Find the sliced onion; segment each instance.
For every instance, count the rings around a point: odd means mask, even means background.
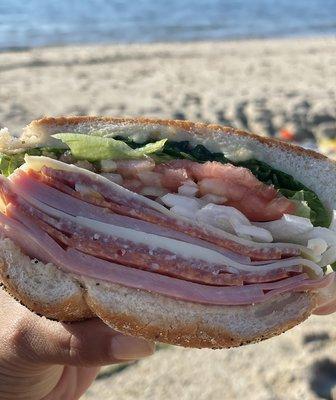
[[[317,238],[322,239],[329,245],[327,246],[332,246],[336,245],[336,232],[324,227],[316,227],[306,235],[306,240],[313,239]]]
[[[251,223],[245,215],[235,208],[233,207],[221,205],[211,203],[209,204],[208,204],[204,207],[201,209],[209,213],[213,214],[214,217],[226,218],[231,219],[239,223],[246,225],[251,225]]]
[[[178,205],[171,207],[170,211],[174,213],[190,219],[194,219],[195,217],[195,211],[179,205]]]
[[[116,170],[117,169],[117,165],[115,161],[111,160],[101,160],[100,162],[101,170],[104,172],[112,172]]]
[[[186,182],[188,183],[185,183],[178,188],[178,193],[181,195],[189,197],[195,197],[198,191],[198,187],[193,181],[192,184],[190,182]]]
[[[199,222],[219,228],[225,231],[230,233],[234,233],[234,230],[230,221],[230,219],[225,216],[221,216],[216,214],[211,210],[205,208],[207,207],[203,207],[202,209],[197,211],[196,214],[196,220]]]
[[[296,216],[286,214],[280,219],[275,221],[263,222],[255,222],[254,225],[258,227],[263,228],[269,231],[272,235],[275,241],[291,242],[298,243],[306,243],[307,241],[304,235],[313,230],[313,226],[310,220],[306,218]]]
[[[273,238],[270,232],[263,228],[257,227],[250,225],[245,225],[233,222],[232,223],[232,224],[237,235],[243,237],[248,237],[258,241],[265,242],[272,242]]]
[[[325,240],[324,240],[320,238],[312,238],[314,239],[309,239],[308,242],[307,247],[313,251],[315,255],[321,255],[327,250],[328,246]]]
[[[227,198],[223,196],[220,196],[212,194],[207,194],[203,196],[199,199],[201,200],[206,204],[212,203],[215,204],[224,204],[227,200]]]
[[[310,219],[294,215],[288,214],[284,214],[282,218],[285,222],[296,225],[302,227],[302,229],[308,229],[313,227],[312,223],[311,223]]]
[[[216,205],[211,203],[205,206],[200,210],[196,214],[196,219],[200,222],[208,224],[221,229],[227,232],[236,234],[241,237],[248,239],[252,239],[249,234],[242,233],[241,229],[240,236],[235,228],[236,225],[238,230],[240,226],[251,226],[250,221],[238,210],[233,207]],[[268,242],[270,234],[268,232],[267,240]]]
[[[189,210],[194,210],[194,214],[196,212],[195,211],[201,208],[201,205],[198,199],[169,193],[162,197],[161,198],[165,205],[169,207],[173,207],[177,206],[185,208]]]
[[[336,261],[336,246],[331,246],[329,249],[324,252],[318,264],[322,267],[324,267],[333,263]]]
[[[119,185],[122,185],[123,181],[123,179],[121,175],[120,174],[110,173],[101,173],[100,175],[115,183]]]
[[[137,174],[140,180],[147,186],[152,186],[150,187],[156,186],[160,187],[162,186],[161,179],[162,178],[161,174],[155,172],[149,171],[142,171],[144,172],[140,172]]]

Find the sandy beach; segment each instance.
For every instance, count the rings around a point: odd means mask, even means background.
[[[312,318],[292,331],[258,344],[227,350],[200,350],[171,347],[157,351],[155,355],[109,377],[105,375],[96,381],[83,398],[87,400],[100,399],[141,400],[152,400],[156,399],[173,400],[177,399],[186,400],[234,400],[238,399],[267,400],[299,400],[336,399],[336,317]]]
[[[51,48],[41,48],[20,52],[0,53],[0,125],[7,126],[17,132],[32,119],[47,115],[69,114],[74,115],[143,115],[166,118],[186,119],[215,122],[247,129],[263,135],[278,135],[282,131],[286,131],[297,140],[308,142],[336,135],[335,119],[336,111],[336,38],[294,39],[224,42],[210,42],[175,44],[126,45]]]
[[[216,122],[250,130],[260,134],[293,139],[310,147],[336,137],[336,38],[293,39],[168,44],[126,45],[40,48],[25,51],[0,53],[0,127],[6,126],[13,132],[19,133],[24,125],[41,116],[74,115],[148,116]],[[313,317],[288,333],[259,344],[223,351],[181,349],[170,346],[158,350],[154,356],[123,369],[105,368],[83,399],[156,400],[193,400],[232,400],[245,398],[255,400],[336,399],[336,315],[325,317]]]

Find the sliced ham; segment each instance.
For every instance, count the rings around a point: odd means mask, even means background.
[[[2,190],[4,197],[33,215],[37,221],[42,220],[54,226],[59,227],[48,220],[46,216],[51,216],[59,220],[68,221],[83,225],[87,228],[94,229],[90,237],[99,232],[113,236],[114,240],[119,239],[130,240],[141,245],[145,244],[154,248],[163,248],[173,253],[179,252],[181,258],[189,254],[189,264],[194,257],[207,262],[220,263],[220,271],[227,272],[233,272],[243,274],[243,282],[255,282],[279,279],[289,273],[301,271],[302,266],[317,276],[323,272],[320,267],[308,260],[297,258],[292,258],[252,267],[250,260],[235,260],[230,253],[224,252],[219,248],[208,244],[207,248],[201,249],[207,243],[198,239],[190,238],[186,235],[166,229],[166,232],[172,237],[163,241],[156,236],[162,236],[161,227],[137,220],[113,214],[109,214],[106,210],[84,203],[84,208],[81,207],[81,201],[61,193],[62,199],[57,191],[33,180],[27,174],[20,172],[14,178],[15,187],[5,180]],[[70,215],[47,205],[31,197],[39,197],[48,203],[56,205],[59,209],[66,206],[66,210]],[[135,228],[143,233],[141,237],[134,233]],[[82,215],[86,218],[74,218],[73,215]],[[216,282],[213,275],[211,275],[211,282]],[[75,227],[71,228],[70,232],[76,231]],[[181,242],[185,243],[181,249]],[[134,226],[134,221],[139,225]],[[208,271],[206,267],[201,269]],[[19,197],[14,193],[19,193]],[[105,222],[103,224],[97,221]]]
[[[37,210],[30,210],[30,215],[26,214],[27,210],[22,211],[16,205],[9,208],[12,215],[16,215],[21,220],[27,219],[32,217],[40,227],[44,231],[60,243],[68,247],[71,247],[105,260],[113,261],[123,265],[151,271],[158,273],[196,282],[219,285],[240,285],[244,282],[239,274],[234,275],[227,273],[234,269],[226,266],[200,260],[196,258],[189,259],[180,254],[175,254],[162,248],[156,247],[154,242],[152,247],[139,242],[131,241],[115,236],[104,234],[95,230],[67,220],[58,221]]]
[[[43,207],[40,202],[62,212],[75,216],[81,216],[115,225],[133,229],[142,232],[149,233],[178,240],[214,250],[237,262],[244,263],[249,263],[250,259],[200,239],[193,237],[172,229],[130,217],[113,213],[110,209],[96,206],[69,195],[45,184],[22,171],[18,170],[10,179],[15,185],[11,187],[6,183],[7,189],[5,195],[11,199],[10,193],[14,192],[19,194],[19,198],[24,198],[41,210]],[[49,211],[54,217],[56,212]],[[38,200],[34,203],[33,199]],[[44,208],[47,213],[48,211]]]
[[[191,236],[199,238],[235,252],[252,258],[256,260],[264,260],[277,259],[299,255],[303,248],[296,245],[279,243],[273,244],[259,244],[240,238],[216,228],[178,217],[159,204],[135,193],[129,191],[93,173],[76,168],[54,160],[30,156],[27,157],[28,165],[38,171],[41,170],[40,178],[50,185],[93,204],[108,208],[117,213],[137,218],[163,226],[175,229]],[[91,195],[73,190],[75,183],[85,185],[91,190]]]
[[[252,271],[241,272],[224,265],[218,265],[196,259],[186,259],[182,253],[175,254],[159,247],[155,247],[155,237],[152,246],[148,247],[140,242],[130,242],[117,236],[112,236],[92,228],[88,225],[84,226],[76,222],[63,219],[57,221],[40,211],[26,205],[19,207],[10,205],[9,209],[12,214],[18,216],[22,219],[29,213],[41,228],[60,243],[77,249],[83,252],[122,264],[196,282],[221,286],[226,285],[241,285],[245,283],[264,282],[277,280],[302,272],[302,267],[294,260],[293,265],[286,268],[285,266],[268,270],[264,268],[262,272]]]
[[[317,299],[317,307],[314,311],[315,314],[321,315],[330,314],[336,311],[336,277],[335,272],[327,276],[328,280],[328,284],[322,286],[318,292]],[[306,288],[309,289],[309,284],[308,282]]]
[[[283,293],[294,290],[300,291],[300,288],[315,281],[309,280],[305,273],[276,282],[247,285],[236,287],[214,287],[181,280],[150,272],[129,268],[88,255],[71,248],[65,250],[60,246],[48,235],[35,225],[31,219],[20,221],[16,221],[9,211],[8,217],[0,213],[0,222],[4,235],[19,245],[30,242],[30,246],[23,246],[28,255],[36,257],[35,253],[39,254],[40,259],[47,258],[46,262],[51,262],[68,272],[140,290],[148,291],[179,300],[201,304],[216,305],[243,305],[259,303],[271,298],[275,294]],[[328,284],[328,279],[324,278],[318,282],[320,287],[324,280]],[[310,290],[314,290],[313,282]]]
[[[200,224],[177,217],[164,207],[142,196],[130,191],[96,174],[43,157],[28,157],[28,164],[12,175],[9,180],[0,176],[0,191],[5,205],[4,214],[0,214],[3,236],[12,239],[26,254],[54,264],[68,272],[140,290],[148,291],[179,300],[210,305],[242,305],[264,302],[276,295],[294,291],[324,291],[320,298],[325,300],[321,307],[333,307],[332,299],[328,296],[331,277],[312,279],[323,275],[321,268],[312,261],[297,256],[306,249],[299,245],[254,243],[205,224]],[[159,172],[154,170],[152,165],[136,163],[136,174],[122,173],[124,180],[139,180],[142,186],[159,177],[151,174],[164,174],[166,170],[173,171],[174,179],[181,178],[204,180],[219,178],[234,185],[233,175],[239,172],[232,166],[224,169],[212,164],[197,165],[195,170],[185,163]],[[250,175],[240,171],[243,178],[241,195],[245,198],[253,184],[256,192],[263,187],[256,184]],[[282,199],[276,196],[271,198],[269,190],[266,194],[254,196],[262,203],[267,205]],[[133,168],[124,162],[116,168]],[[152,189],[162,188],[157,180]],[[234,255],[237,251],[243,255]]]
[[[136,193],[140,193],[144,185],[140,180],[136,179],[125,179],[122,186],[131,191]]]

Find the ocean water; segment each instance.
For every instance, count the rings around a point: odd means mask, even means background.
[[[318,35],[336,35],[336,0],[166,0],[39,0],[0,0],[0,49],[33,47],[38,46],[89,43],[112,43],[209,40]]]

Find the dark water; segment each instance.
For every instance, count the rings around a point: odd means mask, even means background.
[[[0,49],[78,43],[130,42],[184,41],[195,40],[270,37],[318,35],[336,35],[336,0],[186,0],[135,0],[131,1],[113,0],[0,0]]]

